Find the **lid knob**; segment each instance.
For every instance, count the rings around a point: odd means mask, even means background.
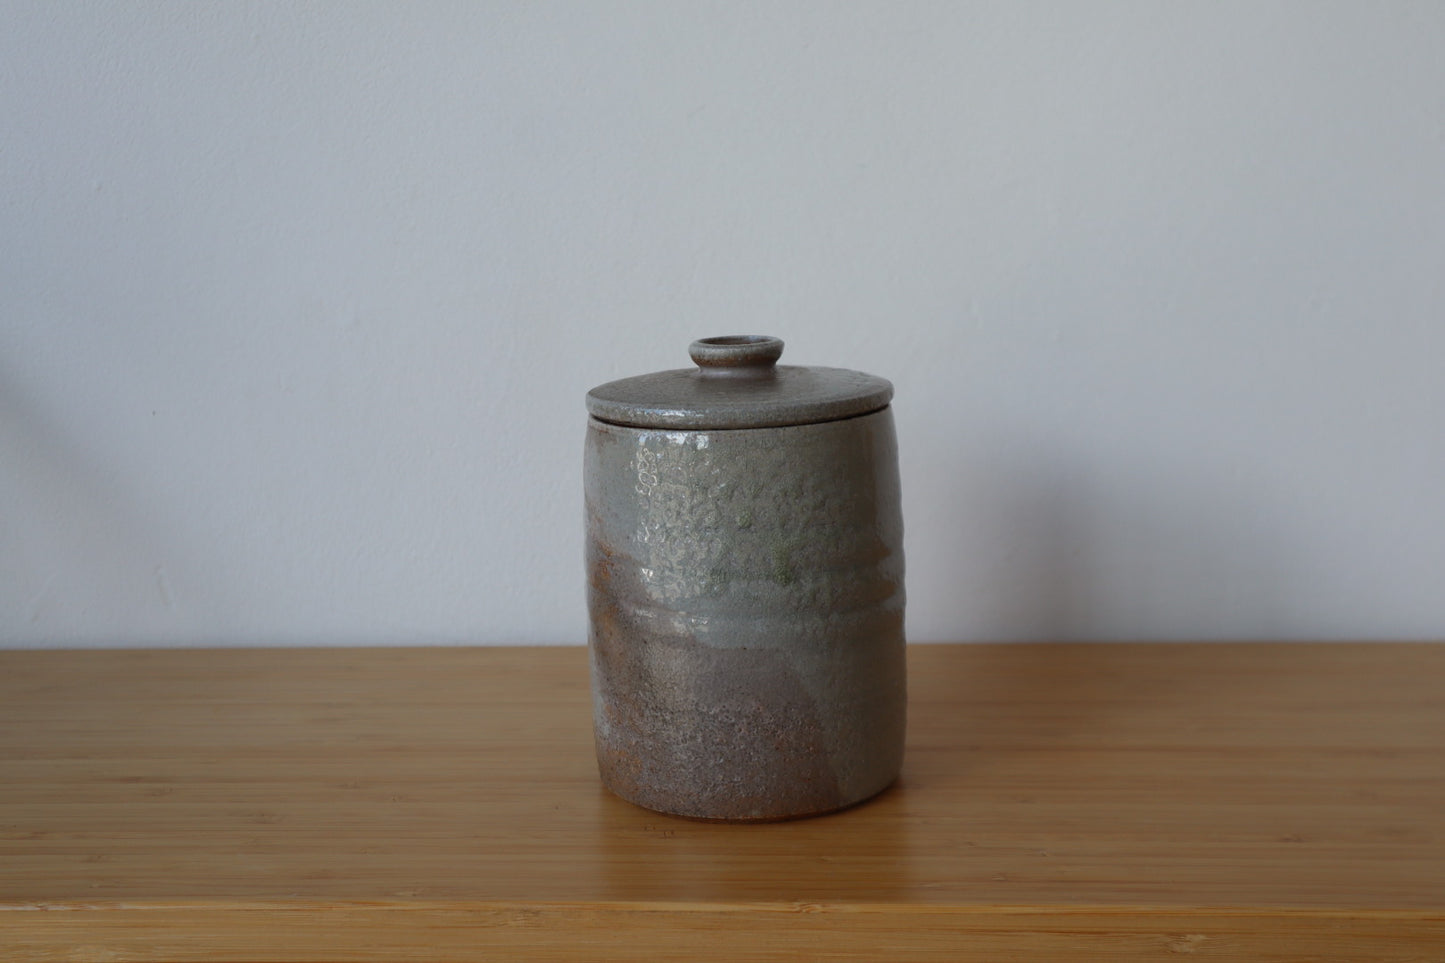
[[[784,345],[781,339],[769,336],[738,335],[706,338],[695,341],[689,346],[689,355],[705,374],[720,374],[763,373],[770,372],[781,355]]]

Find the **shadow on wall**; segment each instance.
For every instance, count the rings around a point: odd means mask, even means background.
[[[941,587],[957,600],[953,621],[972,627],[964,640],[1046,643],[1265,640],[1286,636],[1293,587],[1287,580],[1288,541],[1261,508],[1239,492],[1207,487],[1177,467],[1149,464],[1105,468],[1060,457],[1010,457],[973,452],[957,491],[958,546],[951,581]],[[1143,654],[1139,645],[1044,644],[993,647],[926,680],[909,680],[914,698],[943,704],[934,710],[979,744],[968,764],[985,769],[998,766],[1017,750],[1088,741],[1135,701],[1182,700],[1177,717],[1186,719],[1201,687],[1216,685],[1219,679],[1157,676],[1149,693],[1119,688]],[[971,771],[927,773],[914,766],[905,779],[970,779]]]
[[[1285,546],[1274,522],[1241,492],[1206,487],[1186,473],[1153,463],[1102,468],[1058,458],[975,455],[957,493],[958,547],[948,569],[955,579],[944,587],[960,608],[949,620],[969,627],[966,638],[979,641],[1141,641],[1286,638],[1289,586],[1282,577]]]

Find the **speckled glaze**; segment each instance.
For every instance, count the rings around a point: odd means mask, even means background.
[[[596,746],[603,783],[621,797],[655,810],[697,818],[743,821],[784,819],[830,812],[870,798],[893,782],[901,767],[906,709],[902,532],[895,435],[889,408],[817,423],[767,427],[682,430],[614,424],[590,417],[585,452],[586,549]]]

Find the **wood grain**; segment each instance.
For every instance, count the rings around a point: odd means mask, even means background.
[[[912,647],[909,753],[901,783],[871,804],[823,819],[746,827],[690,822],[637,810],[600,789],[592,756],[585,651],[579,648],[277,649],[0,652],[0,960],[369,961],[519,959],[999,959],[1004,958],[1445,960],[1445,644],[956,645]]]

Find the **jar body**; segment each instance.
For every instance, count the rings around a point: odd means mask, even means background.
[[[647,808],[691,817],[741,821],[792,818],[832,811],[865,800],[893,783],[901,767],[906,710],[902,528],[895,434],[890,409],[855,418],[774,428],[681,431],[620,426],[590,418],[584,459],[592,684],[597,755],[603,783],[617,795]]]

